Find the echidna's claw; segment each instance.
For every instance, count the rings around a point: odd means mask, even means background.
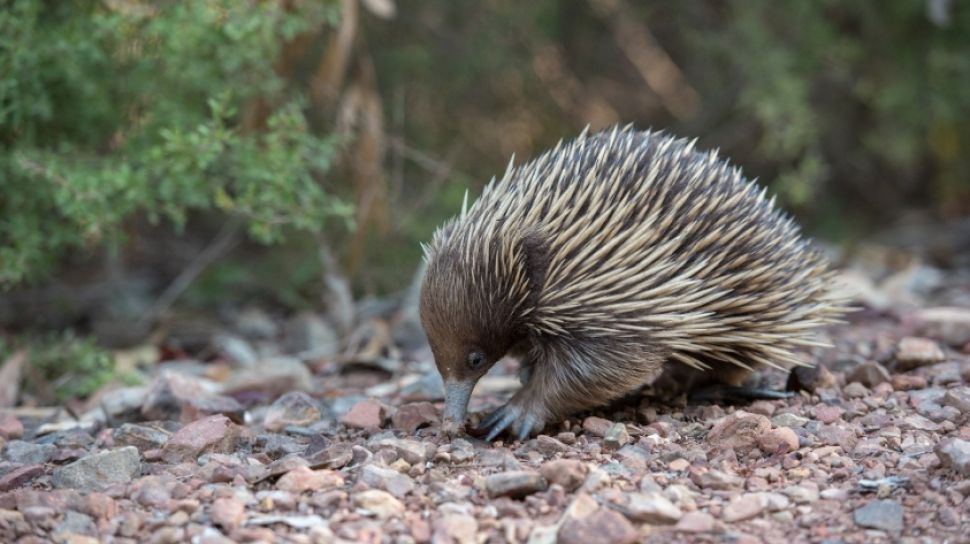
[[[516,415],[507,409],[508,405],[506,405],[495,412],[501,412],[499,419],[492,425],[490,430],[486,437],[486,441],[492,441],[516,420]]]
[[[533,429],[536,425],[536,419],[531,415],[526,415],[523,419],[519,428],[517,435],[517,439],[521,442],[525,441],[530,435]]]
[[[483,434],[487,431],[485,439],[491,441],[508,429],[519,441],[524,441],[535,431],[541,430],[544,426],[544,422],[533,413],[512,402],[499,408],[483,419],[477,428],[477,432]]]

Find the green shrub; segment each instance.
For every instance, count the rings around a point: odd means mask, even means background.
[[[250,233],[260,241],[277,241],[288,228],[318,231],[328,218],[349,217],[349,206],[326,191],[319,180],[328,169],[339,143],[331,136],[310,130],[301,100],[272,69],[284,43],[301,32],[336,20],[336,2],[297,2],[291,10],[276,2],[217,0],[202,2],[125,2],[9,0],[0,4],[0,171],[0,285],[10,286],[47,271],[67,249],[117,241],[125,221],[137,215],[181,225],[192,210],[215,210],[245,219]],[[252,122],[253,105],[268,105],[269,115],[255,127]]]

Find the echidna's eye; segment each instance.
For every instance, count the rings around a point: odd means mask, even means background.
[[[477,351],[473,351],[468,354],[467,359],[467,363],[470,368],[474,370],[479,368],[485,363],[486,359],[485,355],[482,353]]]

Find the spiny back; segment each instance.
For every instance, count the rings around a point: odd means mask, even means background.
[[[767,364],[800,363],[791,350],[798,345],[816,345],[809,335],[815,327],[834,320],[842,309],[830,293],[831,274],[821,258],[802,237],[794,223],[765,198],[765,192],[712,152],[697,152],[692,142],[653,132],[639,132],[626,128],[577,138],[507,172],[500,181],[492,180],[476,203],[436,233],[428,255],[453,254],[449,265],[456,291],[463,291],[469,308],[505,308],[535,334],[568,337],[607,337],[650,342],[664,347],[669,357],[700,369],[717,360],[745,366],[747,362]]]

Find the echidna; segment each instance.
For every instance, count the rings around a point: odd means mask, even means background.
[[[470,209],[465,203],[460,215],[444,224],[425,248],[427,267],[420,298],[420,316],[446,389],[445,431],[456,432],[464,423],[468,401],[476,382],[504,355],[519,357],[523,386],[508,402],[481,422],[490,440],[508,428],[522,440],[551,422],[579,411],[604,405],[658,379],[665,371],[682,384],[719,383],[738,385],[754,365],[786,366],[805,364],[793,351],[795,347],[817,345],[812,329],[835,320],[842,309],[829,287],[832,275],[820,254],[801,236],[798,227],[756,186],[714,152],[695,151],[694,143],[655,132],[638,132],[628,127],[579,137],[517,167],[510,166],[500,181],[492,180]]]

